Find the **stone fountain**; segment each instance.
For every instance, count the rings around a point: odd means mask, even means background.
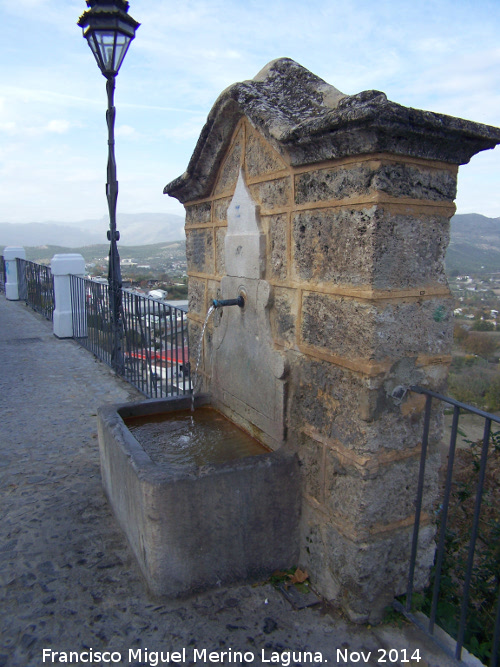
[[[347,96],[288,58],[270,62],[253,80],[235,84],[221,93],[207,119],[186,172],[164,189],[185,205],[191,349],[195,349],[208,308],[214,299],[244,297],[244,308],[218,308],[208,326],[204,342],[202,376],[209,403],[288,462],[290,495],[302,508],[293,507],[296,526],[286,518],[296,544],[286,555],[307,570],[316,589],[356,621],[377,621],[394,596],[405,591],[422,432],[423,400],[405,389],[416,384],[441,392],[445,389],[452,339],[452,302],[443,267],[459,167],[478,152],[500,144],[500,130],[455,118],[399,106],[377,90]],[[442,414],[433,412],[424,509],[416,571],[416,586],[425,584],[434,555],[433,505],[437,491]],[[300,461],[300,489],[293,462]],[[112,482],[104,483],[113,504]]]

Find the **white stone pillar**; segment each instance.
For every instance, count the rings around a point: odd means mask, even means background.
[[[69,338],[73,337],[73,321],[70,282],[69,276],[72,275],[83,277],[85,273],[85,261],[81,254],[56,254],[51,261],[51,269],[54,280],[54,294],[55,306],[53,314],[53,334],[59,338]],[[83,308],[84,303],[83,300],[79,300]]]
[[[23,247],[15,246],[9,246],[4,249],[3,255],[5,262],[6,276],[5,289],[6,299],[15,301],[19,300],[19,285],[16,258],[26,259],[25,249]]]

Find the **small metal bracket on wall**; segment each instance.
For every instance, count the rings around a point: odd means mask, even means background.
[[[391,395],[395,405],[400,405],[404,399],[407,393],[409,388],[402,385],[398,385],[392,390]]]

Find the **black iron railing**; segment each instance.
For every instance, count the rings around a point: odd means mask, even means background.
[[[128,290],[122,290],[122,307],[121,320],[123,324],[121,339],[123,362],[122,366],[123,377],[151,399],[191,393],[191,386],[187,328],[187,314],[184,310]],[[73,321],[73,333],[75,340],[111,367],[114,340],[111,324],[108,284],[70,275]]]
[[[53,320],[54,302],[54,283],[52,273],[50,267],[32,262],[24,259],[16,258],[18,281],[19,299],[25,301],[29,306],[49,320]]]
[[[432,391],[418,387],[411,387],[411,391],[426,395],[426,400],[419,475],[407,591],[404,604],[395,600],[395,607],[409,618],[440,644],[435,634],[435,625],[440,623],[438,609],[444,610],[450,619],[446,630],[451,633],[456,641],[455,650],[451,651],[444,643],[440,646],[455,659],[460,660],[467,635],[475,635],[470,624],[480,612],[487,596],[491,598],[485,621],[481,621],[482,629],[487,625],[488,640],[480,648],[483,661],[487,655],[489,666],[495,667],[499,664],[500,624],[500,517],[489,514],[486,518],[481,510],[491,505],[490,501],[483,502],[489,453],[496,456],[500,448],[500,431],[492,429],[492,425],[500,426],[500,417],[483,411]],[[453,414],[447,466],[441,502],[437,508],[438,526],[438,540],[430,587],[426,594],[428,604],[422,608],[428,615],[428,622],[424,623],[413,613],[415,568],[417,560],[418,542],[424,492],[425,470],[433,400],[452,406]],[[465,412],[481,417],[484,421],[483,436],[477,443],[464,439],[469,471],[473,473],[463,482],[456,470],[457,436],[464,436],[459,425],[460,415]],[[451,512],[463,500],[469,503],[459,517],[460,532],[449,520]],[[471,599],[471,586],[476,584],[485,585],[479,593],[480,601]],[[453,560],[453,566],[445,564],[446,558]],[[470,523],[465,524],[466,514],[470,514]],[[443,600],[443,589],[446,589],[447,599]],[[450,617],[456,607],[455,619]],[[483,567],[488,559],[487,568]]]
[[[5,261],[3,255],[0,255],[0,292],[5,292],[6,272],[5,265]]]
[[[70,276],[71,301],[72,309],[73,337],[77,342],[107,364],[111,366],[111,353],[112,343],[109,310],[109,292],[107,284],[94,281],[75,276]]]

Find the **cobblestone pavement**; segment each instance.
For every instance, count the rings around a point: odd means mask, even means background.
[[[102,403],[143,400],[141,395],[73,341],[55,339],[50,324],[21,303],[9,302],[0,293],[0,483],[1,487],[0,522],[0,667],[51,664],[103,664],[105,660],[130,665],[168,664],[212,664],[219,657],[222,664],[312,664],[312,657],[336,665],[382,664],[383,650],[394,649],[392,664],[453,665],[439,652],[422,644],[418,633],[408,625],[401,630],[386,626],[374,628],[354,626],[325,605],[297,611],[269,583],[256,586],[244,585],[213,590],[186,600],[151,600],[123,536],[114,520],[101,488],[95,413]],[[420,647],[421,662],[404,662]],[[243,663],[233,652],[246,651]],[[297,652],[288,659],[287,650]]]

